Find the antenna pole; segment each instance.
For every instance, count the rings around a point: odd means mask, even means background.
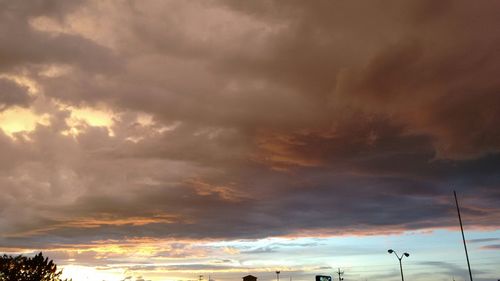
[[[456,191],[453,191],[456,205],[458,215],[463,241],[465,252],[468,268],[469,272],[470,280],[473,281],[469,259],[468,254],[465,237],[464,234],[463,226],[461,216],[458,202],[457,198]]]
[[[341,281],[345,278],[342,277],[344,273],[344,271],[341,271],[339,267],[337,272],[339,277],[339,281]]]

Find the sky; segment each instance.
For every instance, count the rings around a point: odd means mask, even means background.
[[[500,49],[500,1],[359,1],[191,0],[104,1],[0,0],[0,253],[31,255],[40,251],[52,259],[74,280],[180,281],[197,280],[231,281],[252,273],[261,281],[275,281],[278,269],[282,280],[312,281],[317,274],[333,275],[340,267],[346,281],[400,280],[398,258],[387,253],[388,248],[411,256],[402,260],[406,280],[469,280],[453,194],[458,192],[474,279],[481,281],[500,279]]]

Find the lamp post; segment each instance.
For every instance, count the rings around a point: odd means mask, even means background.
[[[277,277],[277,281],[279,281],[279,277],[280,271],[276,271]]]
[[[404,252],[402,256],[401,254],[401,257],[397,255],[397,254],[394,250],[390,249],[388,251],[389,255],[390,254],[394,253],[398,259],[399,261],[400,268],[402,281],[404,281],[402,265],[402,260],[404,256],[409,257],[409,253]]]

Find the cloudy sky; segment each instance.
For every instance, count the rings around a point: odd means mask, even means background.
[[[275,280],[274,270],[281,270],[281,279],[312,281],[316,274],[332,275],[340,266],[347,280],[400,279],[397,258],[386,253],[389,248],[412,254],[403,260],[407,279],[416,280],[469,280],[452,192],[456,189],[460,198],[475,280],[500,279],[500,26],[500,1],[309,1],[237,0],[169,1],[16,1],[0,0],[0,252],[16,254],[41,251],[65,268],[65,274],[76,280],[193,280],[204,274],[204,280],[237,280],[250,273],[264,281]]]

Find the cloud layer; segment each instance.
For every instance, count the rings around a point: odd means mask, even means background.
[[[493,30],[500,25],[498,1],[487,1],[475,6],[466,1],[393,1],[382,6],[375,2],[289,1],[186,1],[109,2],[5,1],[0,4],[0,150],[0,245],[10,249],[93,243],[108,239],[223,239],[262,238],[274,236],[377,234],[417,229],[456,227],[451,189],[459,190],[468,227],[499,229],[500,168],[500,79],[500,35]]]

